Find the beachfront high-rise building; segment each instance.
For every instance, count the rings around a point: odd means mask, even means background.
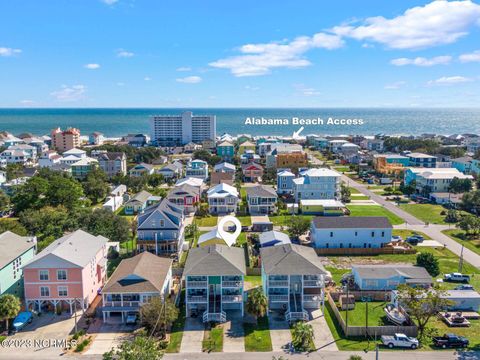
[[[192,112],[187,111],[179,115],[158,115],[152,116],[150,120],[151,132],[151,141],[156,144],[162,146],[171,146],[184,145],[191,142],[200,143],[206,139],[216,139],[216,117],[213,115],[193,115]]]
[[[52,147],[57,150],[61,152],[67,151],[75,148],[80,147],[81,143],[80,136],[80,130],[75,128],[69,128],[63,131],[59,127],[51,131],[51,135]]]

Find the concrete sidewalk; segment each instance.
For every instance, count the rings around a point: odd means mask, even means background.
[[[245,351],[244,337],[245,335],[243,325],[243,319],[240,315],[238,316],[233,316],[223,325],[224,329],[223,352],[241,352]]]
[[[311,319],[308,323],[312,326],[314,333],[314,342],[316,351],[339,351],[337,346],[323,314],[321,309],[320,309],[309,312],[309,314]]]

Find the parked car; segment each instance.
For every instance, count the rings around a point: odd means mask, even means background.
[[[384,345],[389,347],[390,348],[398,347],[415,349],[419,347],[419,342],[416,338],[412,337],[409,337],[404,334],[400,333],[397,333],[393,336],[381,336],[381,340],[383,344]]]
[[[441,337],[433,337],[433,340],[434,346],[444,348],[451,348],[466,347],[469,345],[469,341],[467,338],[453,334],[445,334]]]
[[[459,285],[454,288],[456,290],[474,290],[474,287],[472,285],[466,284],[462,284],[464,285]]]
[[[409,243],[415,245],[419,243],[423,242],[424,238],[423,236],[419,235],[413,235],[409,237],[405,240]]]
[[[125,321],[127,325],[135,325],[137,322],[137,314],[135,313],[129,313],[128,315],[127,313],[126,321]]]
[[[467,283],[470,281],[470,277],[469,275],[465,275],[461,273],[452,273],[448,274],[445,274],[444,277],[444,281],[451,282],[458,282]]]
[[[33,313],[29,311],[24,311],[26,312],[20,312],[15,318],[12,325],[13,325],[14,329],[15,332],[20,330],[26,326],[28,324],[32,322],[33,318]]]

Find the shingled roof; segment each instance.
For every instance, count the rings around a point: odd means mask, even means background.
[[[196,248],[192,248],[189,252],[184,271],[184,275],[204,275],[208,276],[223,275],[246,275],[245,254],[243,248],[231,247],[217,244],[208,246]]]
[[[266,274],[271,275],[310,275],[327,274],[329,273],[325,270],[313,248],[294,244],[285,244],[271,247],[261,248],[260,251],[262,266]]]

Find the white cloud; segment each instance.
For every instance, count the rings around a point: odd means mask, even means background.
[[[144,81],[150,81],[153,79],[150,77],[146,76],[145,78],[144,76]]]
[[[181,72],[187,72],[192,70],[191,67],[180,67],[176,69],[176,71]]]
[[[309,87],[304,84],[294,84],[293,86],[300,95],[308,97],[313,96],[317,96],[322,94],[317,90],[315,88]]]
[[[469,62],[480,62],[480,50],[478,50],[471,53],[463,54],[459,56],[459,60],[464,63]]]
[[[117,52],[117,57],[125,58],[129,58],[134,56],[135,55],[134,53],[123,49],[119,49]]]
[[[32,100],[24,99],[26,100],[21,100],[20,103],[22,106],[32,106],[36,104],[36,102]]]
[[[405,81],[398,81],[393,83],[387,84],[384,87],[384,89],[391,90],[395,90],[400,88],[407,84],[406,83]]]
[[[66,86],[68,85],[62,85],[61,89],[53,92],[52,91],[50,95],[54,97],[57,101],[68,102],[77,101],[83,99],[87,90],[86,86],[78,84],[80,85]]]
[[[461,76],[451,76],[449,77],[442,77],[435,80],[428,81],[427,85],[429,86],[446,85],[452,85],[462,83],[471,82],[474,80],[473,79]]]
[[[311,65],[310,61],[302,56],[308,51],[315,48],[334,49],[339,48],[343,45],[343,41],[339,36],[322,33],[318,33],[310,37],[306,36],[298,37],[291,41],[276,42],[253,44],[247,44],[240,47],[239,50],[242,55],[234,56],[218,60],[210,63],[209,65],[216,68],[228,69],[233,75],[238,77],[249,76],[256,76],[270,73],[273,68],[299,68]]]
[[[21,49],[17,49],[4,47],[0,47],[0,57],[8,57],[16,55],[21,53],[22,51]]]
[[[412,58],[399,58],[393,59],[389,62],[393,65],[398,66],[412,65],[424,67],[428,67],[436,65],[445,65],[450,63],[453,57],[450,56],[439,56],[431,58],[420,57]]]
[[[184,83],[193,84],[200,83],[202,80],[202,78],[198,76],[187,76],[189,77],[177,78],[176,80],[177,82]]]
[[[118,0],[101,0],[102,2],[108,5],[112,5],[118,2]]]
[[[95,63],[92,63],[88,64],[84,65],[84,66],[86,69],[95,70],[100,68],[100,65]]]
[[[465,1],[442,1],[433,1],[425,6],[419,6],[408,9],[402,15],[389,19],[382,16],[371,17],[364,20],[360,25],[346,24],[334,27],[331,31],[339,36],[352,38],[364,41],[374,41],[395,49],[418,49],[453,43],[462,37],[468,34],[468,27],[479,23],[480,17],[480,5],[476,4],[469,0]]]
[[[117,82],[116,85],[119,86],[123,86],[126,84],[123,82]]]

